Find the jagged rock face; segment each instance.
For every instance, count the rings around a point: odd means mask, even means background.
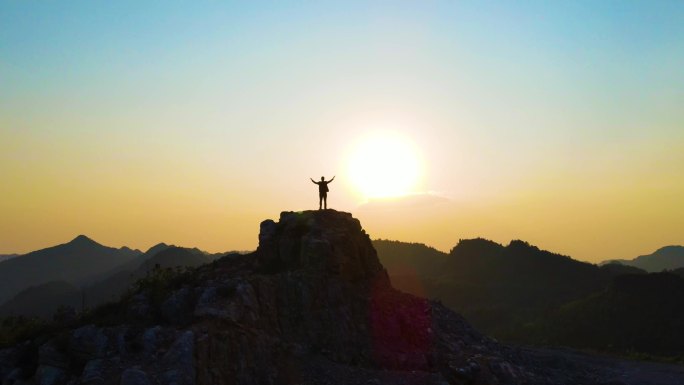
[[[279,222],[265,221],[261,224],[258,248],[254,256],[258,273],[220,282],[233,287],[232,294],[226,298],[216,298],[217,287],[204,288],[195,314],[209,319],[226,321],[245,326],[256,333],[246,333],[240,328],[211,328],[198,343],[200,361],[209,360],[206,366],[212,368],[212,372],[199,373],[200,383],[230,383],[230,378],[257,379],[265,383],[284,381],[283,376],[292,375],[297,357],[314,353],[322,355],[336,362],[358,365],[371,365],[407,369],[425,369],[429,367],[429,336],[425,334],[425,327],[414,328],[414,324],[429,317],[430,307],[424,299],[404,303],[406,312],[398,311],[397,300],[387,293],[399,294],[392,290],[385,270],[379,262],[369,237],[362,229],[359,222],[349,214],[327,210],[298,213],[286,212],[281,214]],[[256,369],[265,367],[273,369],[268,371]]]
[[[256,253],[260,267],[266,271],[275,271],[305,269],[338,276],[348,281],[355,282],[376,278],[378,274],[386,274],[378,259],[369,237],[362,228],[360,222],[349,214],[332,210],[293,212],[282,212],[278,223],[268,219],[260,224],[259,245]]]
[[[261,224],[258,251],[249,255],[228,257],[197,269],[191,277],[162,296],[158,290],[144,289],[130,295],[116,310],[125,320],[121,325],[105,327],[82,326],[35,346],[34,358],[27,358],[25,346],[0,352],[0,357],[6,357],[0,371],[8,385],[28,382],[61,385],[69,383],[100,384],[241,384],[346,384],[350,383],[425,384],[547,384],[577,383],[547,380],[502,357],[499,345],[475,331],[459,316],[439,304],[393,290],[367,234],[349,213],[324,210],[282,213],[278,222],[267,220]]]

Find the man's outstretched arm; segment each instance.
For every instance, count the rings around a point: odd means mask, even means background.
[[[311,178],[309,179],[315,184],[319,184]]]
[[[332,179],[329,180],[328,183],[332,182],[335,178],[335,176],[333,176]]]

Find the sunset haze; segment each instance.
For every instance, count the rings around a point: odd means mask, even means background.
[[[146,249],[162,241],[212,252],[255,249],[260,222],[284,212],[318,208],[318,188],[309,181],[335,177],[328,194],[328,207],[354,213],[371,237],[424,243],[448,252],[461,238],[483,237],[506,244],[514,238],[589,262],[648,254],[665,245],[684,245],[684,3],[679,1],[641,2],[356,2],[287,4],[280,2],[0,2],[0,254],[23,253],[65,242],[82,233],[105,245]],[[362,159],[375,159],[396,184],[364,187],[376,172],[360,176],[353,165],[359,153]],[[360,150],[372,137],[398,141],[397,149],[374,156]],[[405,161],[381,163],[392,156]]]

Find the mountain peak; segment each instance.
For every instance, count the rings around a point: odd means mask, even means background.
[[[85,235],[81,234],[82,235],[79,235],[69,242],[69,244],[90,245],[101,245]]]
[[[674,253],[681,252],[684,250],[684,246],[676,245],[669,245],[660,248],[653,253],[653,254]]]
[[[172,245],[168,245],[162,242],[161,242],[149,248],[145,253],[146,254],[152,256],[160,252],[170,248],[174,246]]]
[[[472,239],[460,239],[457,245],[450,251],[450,255],[455,256],[480,255],[497,255],[504,250],[504,246],[493,241],[483,238],[476,238]]]
[[[362,281],[376,276],[384,271],[369,237],[363,229],[358,219],[354,218],[350,213],[327,209],[296,212],[282,212],[278,222],[269,219],[262,222],[260,226],[259,243],[256,253],[258,263],[262,269],[274,271],[306,269],[313,269],[329,274],[339,275],[350,281]]]
[[[670,245],[659,248],[649,255],[642,255],[630,260],[626,259],[614,260],[610,260],[605,262],[615,262],[640,268],[649,272],[658,272],[664,270],[673,270],[684,266],[684,246]]]

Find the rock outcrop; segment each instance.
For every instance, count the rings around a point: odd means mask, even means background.
[[[590,369],[568,373],[563,360],[540,367],[525,352],[501,345],[474,330],[461,317],[437,303],[396,291],[379,261],[369,238],[357,220],[347,213],[324,210],[282,213],[278,222],[267,220],[261,224],[258,249],[250,255],[232,255],[192,271],[159,276],[138,285],[138,290],[114,305],[83,319],[92,323],[31,340],[22,345],[0,351],[3,384],[212,384],[552,384],[599,383]]]

